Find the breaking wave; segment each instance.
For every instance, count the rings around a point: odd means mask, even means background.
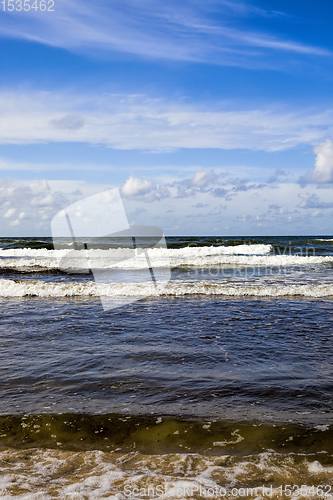
[[[101,283],[89,282],[81,283],[77,282],[55,283],[40,281],[26,281],[6,279],[0,279],[0,297],[34,297],[55,298],[78,297],[108,297],[112,298],[125,297],[137,297],[182,296],[190,295],[207,296],[254,297],[288,297],[292,296],[311,297],[333,297],[333,285],[294,285],[290,284],[272,285],[252,285],[246,286],[239,284],[234,286],[210,281],[187,282],[179,281],[162,282],[155,284],[151,282],[131,283]]]
[[[291,266],[320,264],[333,262],[333,256],[298,255],[280,254],[272,255],[272,245],[239,245],[224,247],[189,247],[178,249],[155,248],[147,250],[119,249],[100,250],[96,249],[86,250],[54,250],[26,248],[22,249],[0,250],[0,269],[6,270],[18,270],[22,272],[50,271],[55,270],[116,269],[126,270],[147,268],[147,255],[153,267],[166,268],[188,267],[235,266],[253,267],[276,266]]]

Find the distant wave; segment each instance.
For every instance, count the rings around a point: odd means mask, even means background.
[[[158,257],[163,257],[168,256],[177,258],[195,257],[211,255],[265,255],[271,253],[273,246],[266,244],[257,244],[253,245],[221,246],[207,246],[197,247],[189,246],[182,248],[155,248],[148,250]],[[15,248],[11,249],[0,249],[0,257],[8,257],[51,258],[62,258],[71,251],[66,249],[58,250],[51,250],[43,248],[38,249],[32,248]],[[100,257],[107,257],[119,252],[119,249],[94,249],[88,251],[90,255]],[[85,254],[86,250],[76,250],[76,255]]]
[[[83,283],[76,282],[66,283],[55,283],[40,281],[25,281],[0,279],[0,297],[36,297],[55,298],[78,297],[148,297],[171,296],[184,296],[188,295],[244,297],[248,296],[259,297],[286,297],[291,296],[314,297],[333,297],[333,285],[271,285],[245,286],[240,284],[236,285],[226,285],[209,281],[189,282],[178,281],[162,282],[156,285],[151,282],[129,283],[96,284],[95,282]]]
[[[46,249],[51,250],[54,248],[53,243],[51,239],[47,240],[41,239],[33,239],[27,238],[23,239],[7,238],[0,238],[0,246],[6,249],[26,248],[39,249]]]

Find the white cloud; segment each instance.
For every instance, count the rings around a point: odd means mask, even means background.
[[[44,179],[36,181],[17,181],[10,178],[0,179],[0,216],[3,220],[1,231],[2,235],[12,234],[16,227],[16,234],[22,235],[35,235],[50,234],[50,222],[54,215],[70,204],[78,200],[78,196],[83,198],[101,192],[111,187],[98,184],[87,184],[82,181],[56,180],[48,182]],[[14,215],[16,215],[15,220],[10,220]],[[76,194],[79,190],[80,195]]]
[[[57,192],[59,193],[49,193],[44,196],[39,194],[39,196],[34,196],[31,201],[31,206],[47,208],[53,208],[57,207],[61,208],[62,207],[66,204],[67,200],[65,196],[61,193]]]
[[[121,189],[121,193],[127,198],[133,199],[149,203],[164,198],[168,198],[170,195],[169,189],[163,185],[158,186],[154,183],[152,181],[150,177],[147,177],[143,179],[137,178],[132,175],[124,184]]]
[[[20,182],[7,178],[0,180],[0,212],[3,211],[3,219],[10,219],[19,209],[19,214],[16,220],[11,222],[9,226],[14,226],[18,225],[20,221],[24,220],[28,221],[49,220],[58,211],[68,203],[68,198],[62,191],[52,191],[48,183],[44,180],[29,182]]]
[[[16,210],[15,208],[12,208],[8,210],[3,216],[5,218],[10,218],[15,214]]]
[[[29,188],[31,192],[32,195],[36,197],[41,195],[45,196],[45,193],[47,193],[51,191],[50,187],[48,183],[45,179],[43,179],[38,181],[29,183]]]
[[[315,163],[315,167],[312,172],[308,171],[305,175],[300,178],[301,183],[329,183],[333,182],[333,144],[331,140],[327,138],[327,139],[314,148],[313,150],[316,155]]]
[[[138,178],[131,176],[125,183],[122,188],[122,192],[124,196],[130,197],[134,197],[146,195],[157,190],[156,185],[152,182],[150,178],[147,178],[142,180]]]
[[[170,102],[141,95],[77,95],[43,92],[19,93],[0,92],[0,144],[21,144],[53,142],[75,142],[104,145],[111,148],[128,150],[133,149],[159,151],[168,151],[181,148],[249,149],[253,150],[274,151],[287,149],[303,144],[313,144],[321,140],[323,136],[333,134],[333,109],[315,113],[306,110],[289,112],[273,107],[265,109],[233,110],[225,104],[213,109],[210,104],[197,106],[177,102]],[[62,121],[63,117],[74,113],[81,116],[84,124],[80,127],[65,128],[53,126],[54,120]]]
[[[214,182],[217,178],[218,177],[213,170],[208,171],[210,172],[200,172],[200,171],[195,174],[191,181],[191,184],[196,187],[205,187],[210,184]]]

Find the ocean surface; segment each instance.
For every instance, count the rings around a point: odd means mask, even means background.
[[[0,238],[0,298],[1,310],[0,357],[0,499],[34,499],[175,498],[333,498],[333,236],[289,237],[168,237],[165,245],[129,251],[123,241],[93,240],[77,245],[65,240],[55,250],[51,238]]]

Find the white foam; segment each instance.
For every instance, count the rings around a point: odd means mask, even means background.
[[[210,267],[214,266],[223,267],[280,267],[314,265],[333,262],[333,256],[297,255],[269,255],[272,249],[271,245],[240,245],[232,247],[188,247],[180,249],[173,249],[155,248],[147,250],[149,258],[153,267],[165,268],[190,267]],[[119,249],[99,250],[95,249],[78,251],[35,249],[21,249],[5,250],[1,249],[0,254],[0,269],[14,269],[22,271],[57,270],[57,269],[74,270],[97,269],[116,269],[129,270],[147,268],[147,261],[145,251],[134,252],[128,249],[123,250]]]
[[[39,500],[48,500],[52,498],[66,499],[91,499],[112,498],[116,500],[133,500],[142,498],[139,491],[146,491],[149,498],[173,499],[198,497],[203,498],[223,498],[210,493],[211,489],[225,489],[227,498],[245,498],[243,494],[232,494],[232,488],[243,488],[249,485],[257,485],[255,494],[246,498],[270,497],[262,494],[262,484],[267,483],[267,477],[288,477],[289,484],[312,485],[315,478],[308,476],[320,474],[327,476],[326,485],[333,468],[323,466],[317,461],[309,464],[303,454],[300,461],[299,456],[265,452],[258,455],[238,456],[224,455],[210,456],[191,453],[156,455],[143,454],[136,452],[126,454],[97,451],[86,451],[44,450],[36,448],[28,450],[9,450],[0,452],[0,495],[2,499]],[[272,488],[274,498],[279,496],[279,489]]]
[[[253,245],[219,246],[186,247],[177,249],[167,248],[154,248],[149,250],[152,251],[157,255],[164,257],[172,255],[175,257],[180,257],[184,258],[189,257],[195,257],[211,255],[264,255],[270,253],[272,250],[272,246],[265,244],[253,244]],[[48,258],[63,258],[69,251],[65,249],[61,250],[36,249],[26,248],[20,248],[18,249],[0,249],[0,256],[7,257],[14,256],[12,257]],[[111,255],[118,252],[118,249],[109,249],[105,250],[95,249],[90,249],[89,252],[96,255],[103,256]],[[78,250],[74,252],[78,254],[85,252],[85,250]]]
[[[77,282],[57,283],[52,282],[10,280],[0,279],[0,297],[19,297],[32,296],[50,298],[81,297],[148,297],[171,296],[183,296],[190,295],[243,297],[247,296],[260,297],[286,297],[290,296],[313,297],[333,297],[333,285],[276,285],[244,286],[240,284],[234,286],[210,281],[187,282],[181,281],[162,282],[156,285],[151,282],[129,283],[105,283],[85,282],[81,283]]]
[[[321,431],[324,432],[328,430],[329,430],[329,426],[327,425],[319,425],[315,427],[316,429]]]
[[[244,440],[244,436],[243,438],[239,433],[239,429],[237,429],[230,433],[236,439],[229,441],[225,440],[223,441],[218,441],[213,443],[213,446],[221,446],[223,447],[232,444],[236,444]]]
[[[308,464],[308,469],[310,473],[318,474],[327,473],[332,474],[333,472],[333,467],[324,467],[319,461],[315,461]]]

